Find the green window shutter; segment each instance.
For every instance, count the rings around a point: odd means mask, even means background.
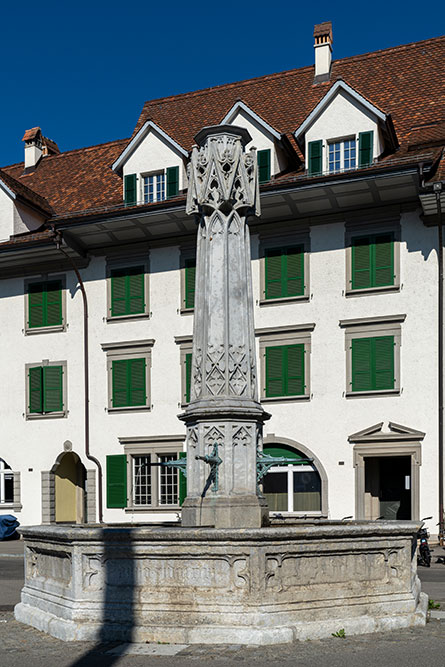
[[[389,286],[394,285],[394,242],[392,234],[383,234],[375,237],[375,240],[373,248],[374,252],[374,278],[373,282],[374,286]]]
[[[373,131],[359,133],[359,167],[363,167],[367,166],[371,164],[373,159]]]
[[[42,371],[42,367],[31,367],[28,374],[29,380],[29,413],[43,413],[43,400]]]
[[[373,365],[373,338],[360,338],[351,340],[352,354],[352,391],[365,391],[374,390]]]
[[[372,274],[371,267],[372,261],[371,257],[372,253],[372,248],[371,239],[368,237],[361,237],[363,238],[354,239],[352,243],[351,254],[352,252],[352,267],[351,271],[352,277],[352,289],[365,289],[372,286]]]
[[[59,281],[52,281],[47,283],[46,288],[46,325],[49,326],[62,325],[62,283]]]
[[[44,300],[44,283],[35,283],[29,285],[28,290],[28,327],[33,328],[45,326],[46,314],[46,310]]]
[[[124,177],[124,199],[125,205],[135,205],[137,201],[136,182],[136,174],[129,174]]]
[[[384,336],[382,337],[377,337],[373,340],[374,346],[374,363],[375,381],[374,385],[376,390],[394,389],[394,349],[395,345],[394,340],[394,336]]]
[[[50,412],[59,412],[63,410],[63,366],[45,366],[42,368],[43,374],[43,410],[45,413]]]
[[[284,357],[284,346],[275,346],[273,347],[267,347],[265,351],[266,383],[265,391],[266,397],[273,397],[285,395],[285,377],[283,377]]]
[[[272,299],[284,296],[283,273],[282,265],[283,263],[283,253],[281,248],[266,250],[265,263],[265,299]]]
[[[145,281],[144,266],[131,268],[121,269],[112,271],[111,276],[111,316],[114,317],[136,314],[140,314],[145,312]]]
[[[285,274],[285,296],[289,297],[294,296],[299,296],[304,294],[304,247],[302,246],[295,247],[286,249],[284,260],[285,260],[285,266],[283,267]]]
[[[126,454],[119,455],[107,455],[106,460],[107,503],[107,508],[125,508],[127,505],[127,471]]]
[[[127,377],[127,368],[128,360],[117,360],[112,362],[112,407],[121,407],[128,406]]]
[[[309,142],[308,147],[308,171],[309,175],[318,175],[322,173],[322,141],[320,140]]]
[[[257,153],[258,169],[259,183],[265,183],[269,181],[271,176],[271,152],[269,148],[264,150],[259,150]]]
[[[299,344],[285,347],[285,362],[286,366],[285,373],[286,382],[285,393],[286,396],[300,395],[304,395],[305,391],[304,354],[305,356],[304,344]]]
[[[146,358],[139,358],[137,359],[132,359],[127,361],[127,381],[129,406],[143,406],[147,404],[146,385]]]
[[[196,268],[196,258],[185,260],[185,308],[194,308],[195,302],[195,290]]]
[[[179,194],[179,166],[174,166],[176,167],[171,167],[167,168],[166,172],[167,182],[167,198],[173,197]]]
[[[185,356],[185,402],[188,403],[190,402],[191,390],[191,380],[192,358],[192,353],[187,353]]]
[[[187,495],[187,479],[183,472],[179,469],[179,496],[178,501],[181,507]],[[186,452],[180,452],[178,456],[179,459],[186,458]]]

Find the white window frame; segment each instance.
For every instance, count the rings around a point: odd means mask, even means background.
[[[124,452],[127,457],[127,480],[128,496],[126,512],[168,512],[180,510],[179,499],[179,471],[175,471],[177,476],[178,503],[172,504],[161,504],[160,500],[161,492],[161,466],[152,466],[151,471],[151,504],[136,504],[134,500],[135,490],[134,465],[135,457],[144,456],[151,456],[151,462],[158,462],[161,456],[169,455],[177,459],[183,450],[185,435],[172,435],[174,436],[136,437],[125,437],[119,438],[120,443],[124,445]]]
[[[331,174],[340,173],[357,169],[358,151],[357,138],[355,134],[350,136],[331,139],[326,140],[326,173]],[[340,144],[340,167],[337,169],[330,170],[330,147],[338,143]],[[350,141],[354,142],[355,154],[355,162],[354,166],[345,167],[345,143]]]
[[[294,510],[293,501],[293,475],[300,472],[316,472],[320,478],[320,487],[322,484],[321,477],[315,465],[306,464],[298,465],[285,464],[271,467],[267,473],[268,474],[287,472],[287,493],[288,507],[285,513],[303,515],[320,515],[321,510],[310,511]],[[278,510],[269,510],[273,513],[278,512]],[[321,496],[321,490],[320,493],[320,506],[322,501]]]
[[[20,502],[20,472],[14,471],[4,459],[0,458],[0,510],[11,509],[18,512],[23,508]],[[13,496],[12,501],[6,501],[5,494],[5,483],[6,477],[12,478],[13,484]]]
[[[160,170],[152,172],[146,173],[141,175],[141,189],[142,187],[141,199],[142,203],[153,203],[166,200],[166,170]],[[152,178],[153,180],[153,199],[150,200],[148,197],[148,190],[146,199],[146,186],[149,184],[145,182]],[[158,180],[162,175],[162,190],[161,197],[158,197]]]

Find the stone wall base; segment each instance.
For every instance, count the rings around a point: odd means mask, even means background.
[[[269,511],[265,498],[255,495],[243,496],[213,497],[198,498],[186,497],[181,510],[182,525],[187,527],[204,526],[211,526],[217,528],[258,528],[269,525]]]

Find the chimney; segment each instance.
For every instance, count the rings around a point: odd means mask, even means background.
[[[320,83],[324,81],[328,81],[330,77],[332,53],[332,44],[333,40],[332,31],[332,24],[330,20],[314,26],[314,31],[315,69],[314,83]]]
[[[35,127],[26,131],[22,139],[25,143],[25,159],[24,164],[25,170],[31,169],[35,167],[39,161],[43,153],[42,134],[40,127]]]

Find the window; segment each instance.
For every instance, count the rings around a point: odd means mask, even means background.
[[[124,446],[125,454],[107,456],[107,507],[117,507],[126,508],[130,511],[137,511],[178,509],[185,496],[185,478],[175,467],[164,467],[157,464],[179,459],[186,454],[182,453],[183,436],[163,436],[158,438],[147,438],[143,437],[133,438],[124,437],[119,440]]]
[[[400,221],[389,222],[365,221],[346,224],[345,244],[346,250],[346,295],[349,297],[366,295],[366,293],[396,291],[400,289]],[[373,230],[369,231],[370,224],[372,224]]]
[[[347,380],[346,396],[360,395],[374,393],[398,393],[400,389],[400,360],[401,328],[400,323],[404,321],[406,315],[394,315],[341,321],[339,325],[346,328]]]
[[[328,171],[331,173],[356,168],[356,142],[355,138],[332,142],[328,144]]]
[[[196,270],[196,250],[195,246],[191,247],[187,247],[181,248],[180,264],[181,268],[181,312],[185,313],[193,311],[195,303],[195,292]]]
[[[257,152],[258,170],[259,183],[261,184],[270,181],[271,175],[271,149],[266,149],[264,150],[260,150]]]
[[[277,328],[258,329],[255,333],[260,336],[260,353],[262,386],[261,401],[276,400],[285,400],[303,398],[309,398],[310,394],[309,384],[310,374],[309,364],[310,350],[310,333],[314,328],[315,324],[307,324]]]
[[[266,498],[270,512],[320,513],[322,509],[322,488],[321,477],[314,463],[306,463],[294,465],[277,465],[272,467],[263,479],[263,493]],[[297,461],[303,459],[314,458],[286,445],[264,446],[264,453],[271,456],[289,458]]]
[[[180,347],[181,380],[181,398],[180,405],[183,406],[187,405],[191,399],[191,381],[192,359],[192,336],[176,336],[175,341]]]
[[[14,483],[13,474],[10,467],[4,460],[0,458],[0,505],[5,504],[12,504],[14,500]]]
[[[138,174],[129,174],[124,176],[124,200],[126,205],[135,205],[139,202],[144,203],[152,203],[161,201],[175,196],[179,194],[179,166],[176,166],[140,176],[140,185],[138,186]],[[140,186],[141,192],[137,195]]]
[[[112,343],[102,344],[102,348],[107,354],[108,380],[108,412],[115,411],[149,409],[150,405],[149,389],[150,383],[151,348],[155,342],[151,340],[134,341],[119,343]]]
[[[387,233],[385,234],[373,235],[352,239],[352,246],[351,289],[363,289],[387,286],[393,286],[395,277],[394,270],[394,241],[393,234]]]
[[[27,418],[66,416],[66,362],[52,362],[44,361],[41,365],[33,364],[27,365]]]
[[[66,305],[64,285],[65,278],[56,278],[51,280],[31,281],[25,281],[25,288],[26,297],[25,302],[25,330],[26,334],[42,333],[56,331],[61,331],[65,329],[66,321],[65,313]]]
[[[109,258],[107,262],[107,306],[108,312],[107,321],[110,322],[123,320],[145,318],[149,317],[149,271],[147,255],[140,255],[129,259],[119,259]]]
[[[116,269],[111,271],[111,304],[110,309],[111,313],[111,317],[119,317],[129,315],[141,314],[145,312],[145,301],[144,266],[139,266],[130,268]]]
[[[143,203],[149,203],[165,200],[165,172],[158,172],[158,173],[143,177]]]
[[[6,461],[0,458],[0,508],[7,506],[15,511],[20,511],[22,507],[20,500],[20,473],[12,470]]]
[[[292,297],[304,295],[305,288],[304,281],[304,245],[284,248],[275,248],[266,250],[265,259],[265,299],[271,299]]]

